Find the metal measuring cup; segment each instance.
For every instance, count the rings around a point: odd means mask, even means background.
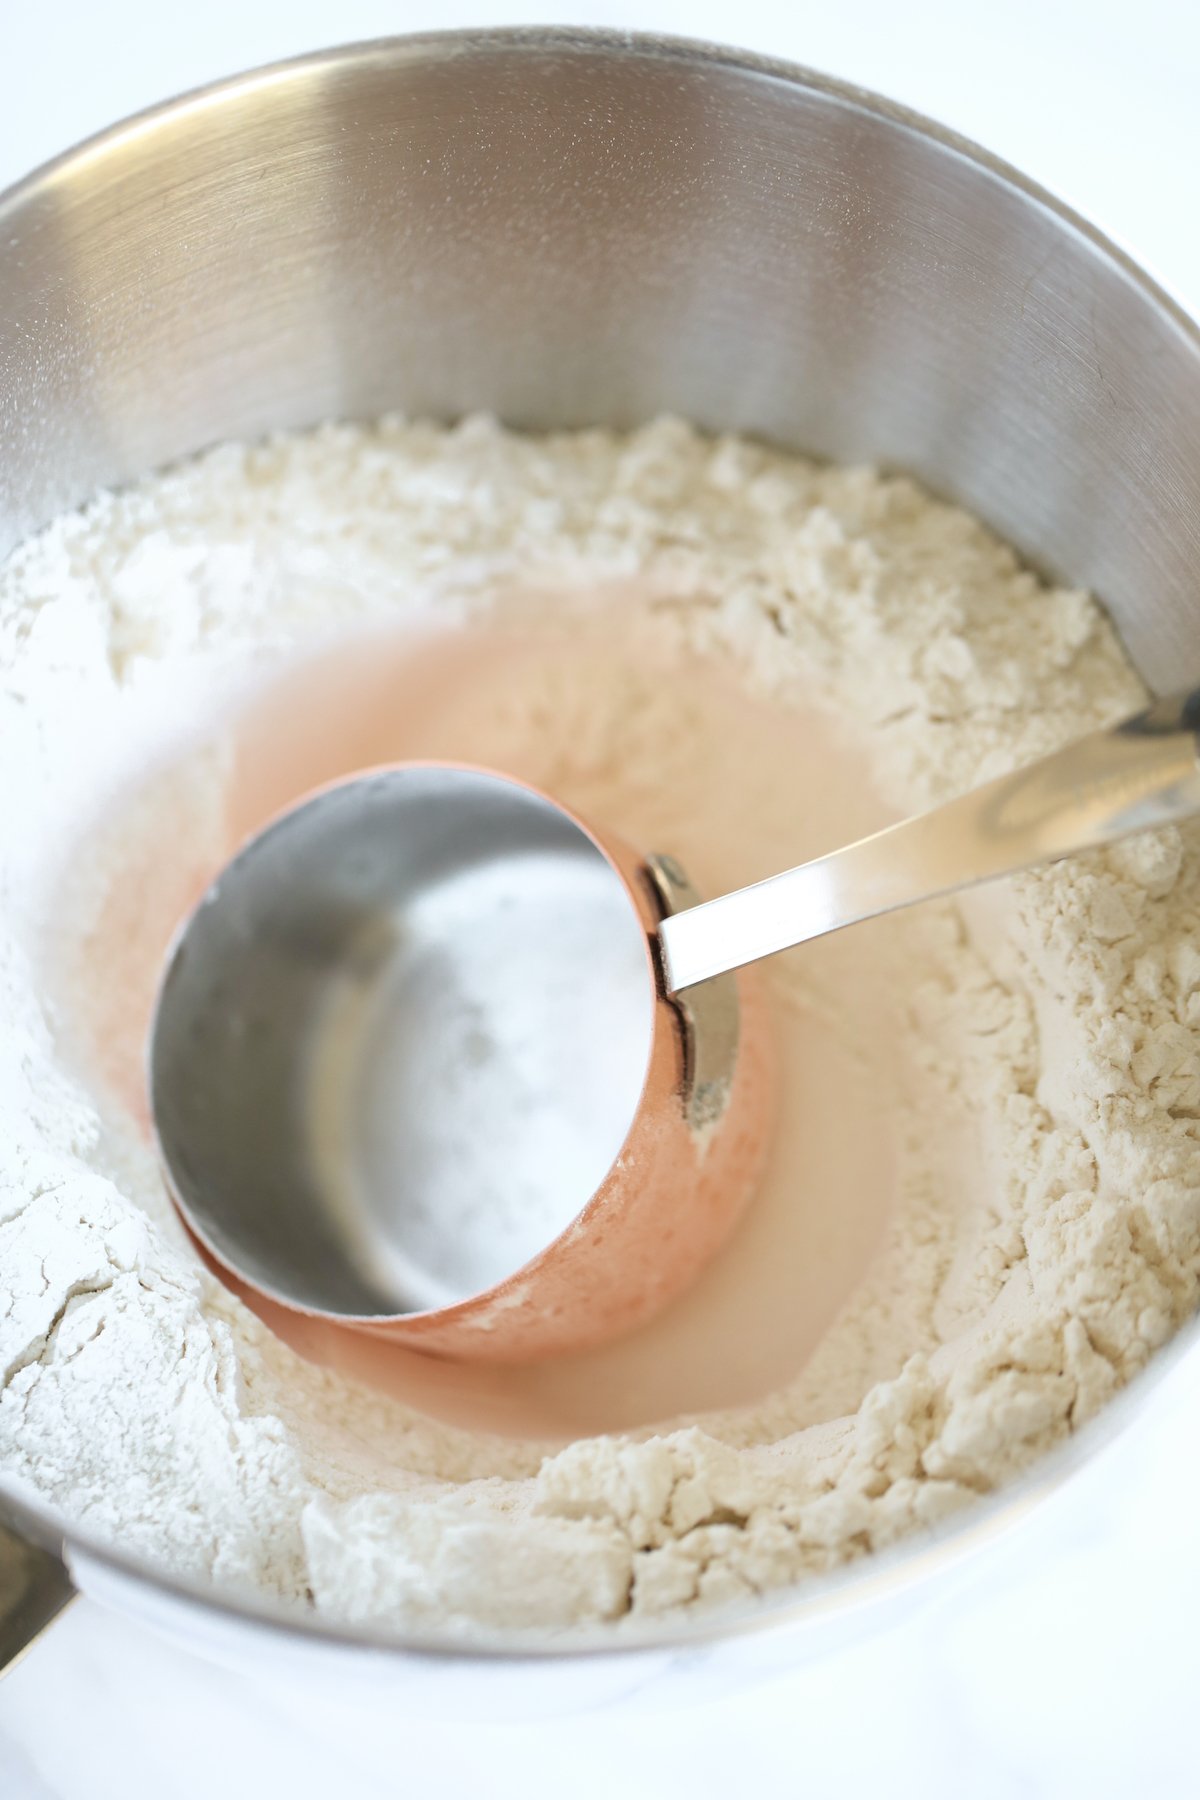
[[[639,856],[526,785],[478,768],[406,763],[326,787],[266,827],[228,866],[182,930],[166,968],[151,1032],[151,1104],[164,1165],[182,1217],[207,1256],[244,1296],[453,1357],[516,1361],[600,1341],[648,1316],[691,1279],[729,1231],[751,1194],[768,1142],[772,1084],[763,1006],[741,966],[842,926],[1200,812],[1200,693],[1181,695],[919,817],[736,893],[701,904],[671,859]]]
[[[225,868],[178,935],[160,987],[151,1031],[150,1094],[160,1153],[179,1212],[208,1261],[253,1306],[266,1301],[460,1359],[522,1360],[602,1341],[648,1317],[692,1280],[732,1229],[754,1189],[767,1149],[773,1085],[764,1006],[751,981],[730,973],[677,1000],[666,992],[656,941],[663,915],[698,898],[669,858],[642,858],[527,785],[479,768],[414,763],[380,769],[323,788],[266,825]]]

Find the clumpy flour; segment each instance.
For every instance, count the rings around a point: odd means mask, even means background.
[[[3,1480],[98,1536],[188,1577],[382,1626],[455,1631],[620,1622],[732,1603],[854,1559],[985,1494],[1094,1413],[1193,1309],[1200,1280],[1200,836],[1174,830],[790,953],[767,967],[785,1087],[779,1140],[763,1195],[726,1254],[667,1318],[589,1361],[483,1376],[473,1395],[442,1364],[402,1368],[393,1394],[300,1359],[199,1269],[168,1209],[147,1140],[136,1059],[160,939],[240,833],[288,793],[369,751],[474,757],[527,774],[632,842],[681,854],[708,891],[757,877],[986,779],[1134,709],[1144,696],[1101,612],[1085,594],[1047,589],[976,523],[901,479],[821,466],[663,421],[635,433],[522,438],[480,419],[449,430],[388,420],[214,452],[55,523],[0,570],[5,817],[0,872],[0,1465]]]

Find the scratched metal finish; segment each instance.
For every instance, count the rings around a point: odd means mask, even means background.
[[[116,129],[10,192],[0,216],[0,547],[94,491],[223,438],[396,409],[443,418],[481,407],[528,426],[629,425],[665,410],[829,456],[899,465],[976,511],[1044,567],[1098,591],[1151,685],[1171,688],[1200,676],[1194,571],[1200,561],[1200,349],[1194,329],[1118,252],[1028,184],[972,147],[877,99],[780,64],[670,42],[548,31],[420,37],[316,56],[226,84]]]

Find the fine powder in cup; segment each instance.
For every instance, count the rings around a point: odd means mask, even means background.
[[[634,433],[520,437],[478,418],[451,430],[393,420],[220,449],[56,522],[0,570],[6,816],[0,858],[0,1267],[1,1479],[87,1531],[183,1576],[381,1626],[453,1633],[614,1622],[733,1604],[856,1558],[989,1492],[1092,1415],[1194,1309],[1200,1277],[1200,833],[1170,830],[790,953],[765,967],[781,1045],[784,1110],[768,1184],[727,1253],[670,1315],[589,1363],[481,1376],[477,1388],[414,1358],[388,1394],[298,1359],[199,1268],[168,1208],[146,1132],[138,1064],[148,988],[166,932],[239,837],[273,804],[386,737],[393,754],[457,755],[513,769],[642,847],[677,852],[711,894],[971,787],[1136,709],[1145,696],[1101,611],[1084,593],[1048,589],[977,523],[904,480],[816,464],[665,420]]]

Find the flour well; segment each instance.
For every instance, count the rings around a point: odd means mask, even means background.
[[[890,1183],[885,1205],[861,1214],[862,1269],[821,1197],[826,1164],[846,1183],[845,1147],[783,1143],[772,1180],[807,1166],[794,1198],[807,1232],[795,1269],[768,1269],[783,1317],[790,1279],[819,1306],[821,1271],[845,1271],[841,1304],[768,1393],[755,1372],[713,1370],[711,1390],[654,1382],[669,1345],[703,1344],[701,1312],[610,1353],[602,1415],[587,1419],[570,1370],[477,1396],[475,1415],[433,1383],[417,1410],[298,1358],[196,1267],[166,1206],[140,1117],[135,1055],[118,1027],[147,973],[147,938],[175,917],[241,826],[238,738],[210,723],[235,692],[349,629],[503,631],[506,618],[557,619],[536,681],[496,643],[489,704],[407,711],[431,756],[468,741],[637,841],[704,857],[717,770],[757,767],[754,718],[794,711],[828,721],[829,737],[726,812],[727,859],[697,872],[710,892],[786,864],[791,824],[844,767],[842,813],[803,854],[966,788],[1136,708],[1143,694],[1101,613],[1084,594],[1046,589],[979,525],[903,480],[823,467],[664,421],[634,434],[520,438],[478,419],[451,431],[389,421],[220,451],[60,521],[0,570],[5,774],[0,1119],[0,1451],[7,1481],[54,1504],[80,1525],[186,1575],[401,1629],[561,1626],[727,1604],[863,1555],[989,1491],[1092,1414],[1192,1310],[1200,1283],[1200,837],[1171,831],[778,959],[770,978],[783,1033],[796,1049],[796,1107],[836,1054],[842,1091],[875,1096],[855,1117],[865,1191]],[[713,700],[679,710],[697,664],[742,696],[712,745]],[[689,1417],[653,1430],[630,1397],[640,1384]],[[730,1246],[732,1268],[789,1198]],[[713,1271],[709,1317],[719,1317],[729,1272]],[[122,834],[92,830],[119,799]]]

